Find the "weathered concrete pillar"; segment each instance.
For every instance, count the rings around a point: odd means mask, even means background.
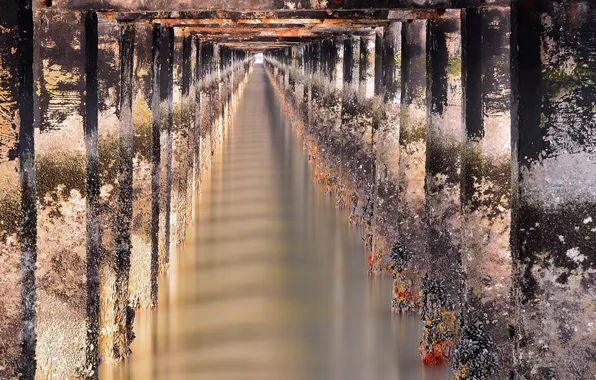
[[[291,49],[286,47],[283,51],[282,61],[283,65],[283,88],[284,92],[290,90],[290,76],[291,54]]]
[[[189,99],[192,109],[192,127],[193,161],[192,165],[193,169],[192,174],[192,196],[191,204],[193,208],[193,215],[194,213],[195,198],[198,194],[201,188],[202,177],[201,144],[201,135],[200,104],[201,100],[200,93],[200,82],[201,78],[200,63],[200,41],[196,35],[192,35],[191,68],[191,86],[189,92]],[[191,221],[195,217],[191,216]]]
[[[482,8],[464,11],[462,20],[464,104],[465,130],[466,141],[462,157],[461,185],[463,217],[462,224],[462,268],[464,284],[459,336],[454,355],[454,368],[457,375],[464,373],[485,378],[508,378],[512,362],[512,343],[510,334],[511,310],[510,290],[511,285],[510,222],[511,137],[510,128],[510,86],[509,51],[510,15],[508,9]],[[479,343],[474,347],[469,346],[470,338]]]
[[[421,284],[421,314],[425,324],[422,348],[423,362],[429,364],[445,362],[451,356],[455,342],[457,327],[456,321],[460,305],[461,279],[461,225],[460,178],[464,128],[462,115],[461,34],[460,11],[446,11],[444,17],[427,21],[427,122],[425,198],[426,202],[426,213],[425,217],[428,260],[426,272]]]
[[[37,377],[51,376],[64,377],[78,374],[93,376],[97,364],[94,349],[88,343],[97,337],[97,314],[89,316],[87,309],[96,314],[98,307],[97,299],[88,299],[88,294],[97,295],[97,262],[86,262],[99,239],[89,235],[87,216],[88,207],[95,202],[87,200],[87,180],[97,178],[98,172],[89,172],[98,153],[93,150],[95,135],[91,110],[83,107],[86,77],[92,81],[94,67],[88,67],[89,75],[85,75],[85,50],[93,51],[97,40],[97,31],[93,18],[85,23],[80,13],[61,11],[36,15],[39,34],[39,68],[37,79],[39,86],[38,95],[40,111],[35,136],[35,179],[37,191],[37,236],[38,256],[36,276],[37,290]],[[84,112],[90,112],[86,127],[83,118]],[[94,106],[91,97],[88,106]],[[87,57],[94,61],[93,53]],[[91,145],[88,153],[86,143]],[[89,132],[86,137],[85,126]]]
[[[294,96],[297,109],[301,109],[303,104],[304,92],[304,77],[305,73],[304,64],[304,55],[305,47],[301,45],[292,48],[293,56],[293,66],[296,74],[295,85],[295,92]]]
[[[162,27],[161,33],[160,50],[161,71],[160,76],[160,174],[160,202],[159,225],[159,270],[163,272],[167,270],[169,263],[171,247],[171,223],[170,218],[171,214],[172,174],[172,153],[173,131],[173,87],[174,71],[173,67],[174,55],[174,28]]]
[[[133,96],[132,115],[134,136],[133,147],[133,209],[131,235],[131,267],[129,281],[129,303],[135,307],[147,308],[154,304],[152,297],[152,281],[157,281],[152,272],[152,250],[153,200],[152,179],[154,143],[152,106],[153,76],[153,59],[152,55],[154,27],[150,24],[142,23],[137,23],[134,50],[134,59]],[[155,218],[157,226],[159,218],[159,210],[157,207]],[[159,118],[159,102],[155,109]],[[156,229],[155,238],[159,235]],[[156,146],[159,148],[159,139]]]
[[[323,45],[322,41],[318,41],[313,44],[313,64],[311,86],[310,116],[309,129],[308,134],[315,143],[311,156],[315,156],[320,137],[320,132],[316,125],[315,121],[317,120],[320,100],[323,96],[325,85],[324,87],[323,70]]]
[[[360,36],[349,36],[345,38],[344,51],[344,84],[342,96],[342,111],[341,116],[342,130],[341,153],[342,157],[341,162],[341,168],[338,181],[339,185],[338,200],[338,206],[343,208],[350,205],[352,195],[353,173],[353,159],[357,150],[357,142],[353,130],[350,126],[358,121],[355,120],[360,111],[358,105],[358,91],[360,83]]]
[[[519,2],[514,10],[511,50],[514,54],[512,78],[513,104],[512,120],[514,205],[512,227],[514,256],[516,323],[516,379],[593,379],[596,375],[596,362],[594,358],[596,295],[596,175],[596,137],[596,84],[596,45],[595,4],[589,1],[567,1],[563,2]]]
[[[90,11],[84,14],[85,32],[85,100],[84,123],[86,161],[86,193],[87,197],[86,218],[86,228],[87,236],[86,259],[87,297],[86,303],[87,321],[86,362],[91,365],[92,375],[97,377],[97,366],[99,362],[100,302],[100,270],[101,252],[100,241],[101,237],[100,228],[100,193],[98,131],[98,19],[96,12]]]
[[[320,65],[319,61],[320,57],[320,42],[315,42],[310,45],[310,52],[309,56],[310,68],[308,85],[307,92],[307,113],[306,136],[313,136],[314,132],[313,119],[314,119],[313,108],[314,98],[318,90],[318,69]],[[312,152],[309,152],[309,159],[312,158]]]
[[[311,54],[311,44],[307,44],[302,47],[302,64],[300,72],[302,77],[302,81],[299,85],[302,89],[302,94],[296,95],[301,99],[299,105],[299,113],[301,120],[303,128],[306,128],[308,121],[309,93],[310,79],[310,75],[311,67],[312,63],[310,58]]]
[[[376,132],[373,127],[375,84],[375,58],[376,32],[360,37],[360,75],[359,94],[354,103],[355,108],[350,112],[354,116],[351,121],[346,127],[347,135],[355,140],[355,153],[352,157],[351,173],[352,172],[351,219],[355,223],[361,223],[368,228],[372,222],[373,196],[375,179],[374,166],[375,157],[374,146]],[[372,243],[370,230],[368,230],[365,240],[366,244],[370,249]]]
[[[346,67],[347,69],[344,78],[347,81],[345,82],[350,84],[350,88],[356,93],[357,93],[360,86],[360,55],[361,47],[360,36],[351,36],[345,41],[347,42],[345,56],[347,60],[349,56],[349,65],[346,61]],[[349,51],[347,50],[349,45]]]
[[[220,82],[221,74],[221,45],[217,44],[213,44],[213,55],[211,64],[212,70],[213,90],[211,94],[212,121],[213,125],[212,132],[212,152],[214,152],[217,146],[221,141],[223,137],[223,122],[221,117],[222,111],[222,101],[221,94],[222,86]]]
[[[229,66],[229,56],[230,50],[226,45],[222,45],[220,49],[220,59],[219,63],[220,73],[220,81],[219,94],[221,101],[221,139],[220,143],[222,143],[226,133],[229,108],[228,106],[229,84],[227,73]]]
[[[344,36],[339,36],[330,41],[329,68],[329,88],[325,103],[326,107],[322,107],[328,112],[320,112],[324,119],[320,120],[328,131],[327,141],[325,145],[325,165],[328,170],[327,189],[337,194],[339,189],[339,179],[342,163],[342,137],[343,133],[342,122],[342,99],[344,84],[343,76],[344,72]]]
[[[133,153],[132,99],[133,95],[132,83],[134,42],[134,22],[119,22],[102,15],[99,20],[99,60],[98,64],[100,113],[98,122],[100,181],[101,190],[100,201],[101,248],[102,254],[100,265],[100,356],[105,360],[120,360],[128,355],[132,324],[134,312],[128,309],[128,286],[130,267],[132,207]]]
[[[0,377],[11,378],[17,374],[21,357],[19,350],[23,315],[21,293],[24,289],[22,285],[19,268],[22,255],[21,241],[22,229],[22,197],[20,185],[19,144],[20,126],[18,109],[19,89],[19,56],[11,53],[12,48],[18,51],[19,38],[17,30],[18,20],[16,4],[0,14],[0,106],[2,110],[0,117],[0,211],[2,215],[2,224],[0,236],[0,253],[4,259],[0,271],[0,291],[3,295],[0,301],[0,334],[3,338],[0,342]],[[33,354],[26,360],[33,360],[33,369],[35,369],[35,339],[33,345]]]
[[[426,153],[428,117],[426,95],[426,20],[415,20],[402,25],[402,98],[400,121],[399,152],[399,164],[398,221],[398,238],[393,247],[394,262],[399,262],[396,275],[393,304],[394,309],[402,311],[407,310],[416,310],[418,306],[418,295],[419,280],[425,271],[426,259],[426,246],[423,226],[425,214],[425,201]]]
[[[374,32],[373,34],[362,36],[360,40],[360,74],[359,93],[364,99],[368,99],[374,97],[375,73],[375,49],[376,35]]]
[[[211,104],[211,82],[212,78],[211,67],[211,60],[213,56],[213,45],[209,42],[201,42],[200,47],[200,80],[199,84],[200,88],[200,126],[201,146],[200,150],[202,167],[203,172],[208,171],[211,166],[212,150],[212,141]]]
[[[391,250],[397,239],[397,229],[400,222],[397,218],[398,204],[399,150],[400,113],[401,99],[401,67],[402,57],[401,52],[402,24],[394,21],[390,26],[385,28],[383,42],[382,62],[383,102],[382,117],[377,137],[376,158],[376,197],[373,230],[373,254],[370,265],[373,270],[382,270],[391,264],[387,260]]]
[[[102,234],[101,244],[100,281],[100,355],[105,360],[118,360],[128,355],[129,336],[131,332],[133,313],[128,310],[128,288],[130,268],[131,241],[133,163],[133,144],[134,134],[132,121],[134,26],[132,22],[119,23],[106,17],[101,17],[99,23],[99,77],[100,113],[98,123],[101,198],[100,196],[100,223]]]
[[[0,107],[2,111],[0,115],[0,212],[2,219],[0,238],[0,252],[3,262],[0,268],[0,291],[2,295],[0,302],[0,356],[0,378],[34,379],[36,372],[35,348],[36,344],[36,283],[35,279],[36,247],[36,202],[33,134],[34,97],[33,78],[34,50],[32,5],[30,1],[22,1],[15,4],[4,7],[0,19]]]
[[[172,242],[173,246],[177,246],[183,243],[186,230],[186,212],[188,201],[188,197],[189,151],[189,134],[190,106],[188,97],[190,61],[190,36],[176,28],[174,44],[174,122],[172,132],[172,192],[171,196],[172,208],[171,220]]]
[[[226,98],[225,117],[225,130],[227,131],[231,121],[232,111],[233,106],[232,101],[233,91],[234,93],[233,84],[233,49],[227,48],[226,60],[225,62],[226,72],[224,82],[226,84],[224,89]]]
[[[161,109],[161,86],[162,64],[161,50],[162,40],[162,26],[158,24],[153,25],[151,44],[151,68],[150,72],[151,76],[151,116],[152,120],[151,127],[151,163],[151,253],[150,276],[151,287],[150,292],[150,305],[154,307],[157,306],[158,298],[158,276],[160,265],[160,248],[163,243],[160,239],[165,237],[161,232],[160,224],[163,217],[161,214],[162,195],[161,170],[161,129],[162,124]]]

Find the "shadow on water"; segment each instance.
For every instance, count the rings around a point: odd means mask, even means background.
[[[173,255],[170,274],[160,281],[160,307],[154,311],[139,311],[135,323],[136,338],[132,346],[133,354],[125,364],[119,366],[101,365],[101,380],[124,379],[153,379],[360,380],[441,380],[450,378],[447,369],[429,369],[422,366],[417,350],[423,327],[418,316],[392,316],[390,312],[391,278],[368,277],[366,255],[361,238],[363,230],[349,226],[346,212],[334,208],[335,200],[312,182],[312,174],[300,141],[291,128],[261,65],[256,65],[222,149],[216,153],[211,175],[203,183],[203,191],[198,200],[195,220],[189,231],[186,244]]]

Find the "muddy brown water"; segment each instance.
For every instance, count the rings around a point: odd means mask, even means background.
[[[159,309],[152,311],[138,311],[134,327],[136,338],[132,345],[133,355],[124,363],[116,366],[106,363],[100,366],[101,380],[135,379],[144,380],[170,379],[339,380],[442,380],[450,378],[448,368],[426,368],[421,363],[417,348],[423,331],[419,316],[395,316],[390,313],[391,278],[368,277],[366,253],[361,239],[363,230],[349,225],[347,212],[335,208],[335,200],[312,182],[313,175],[299,137],[292,130],[262,65],[256,65],[222,147],[215,155],[210,175],[204,180],[202,193],[196,199],[194,223],[190,226],[186,244],[173,254],[170,274],[160,280]]]

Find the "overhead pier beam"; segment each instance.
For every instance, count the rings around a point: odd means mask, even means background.
[[[361,10],[398,9],[430,9],[463,8],[485,6],[509,6],[509,2],[505,0],[488,0],[481,3],[477,0],[394,0],[389,6],[386,0],[347,0],[340,2],[322,2],[318,0],[290,0],[286,1],[272,0],[238,0],[225,5],[225,10],[230,11],[252,11],[265,12],[275,10],[281,10],[289,12],[303,10],[303,11],[350,10],[356,9]],[[199,9],[204,10],[222,10],[222,3],[217,0],[176,0],[172,1],[158,0],[142,4],[131,0],[112,0],[108,1],[98,0],[54,0],[52,7],[75,10],[81,10],[90,9],[100,11],[152,11],[166,9],[173,9],[177,11],[186,11]]]

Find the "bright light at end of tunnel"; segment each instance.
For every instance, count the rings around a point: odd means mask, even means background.
[[[255,55],[255,63],[258,64],[263,64],[263,54],[261,53],[259,53]]]

